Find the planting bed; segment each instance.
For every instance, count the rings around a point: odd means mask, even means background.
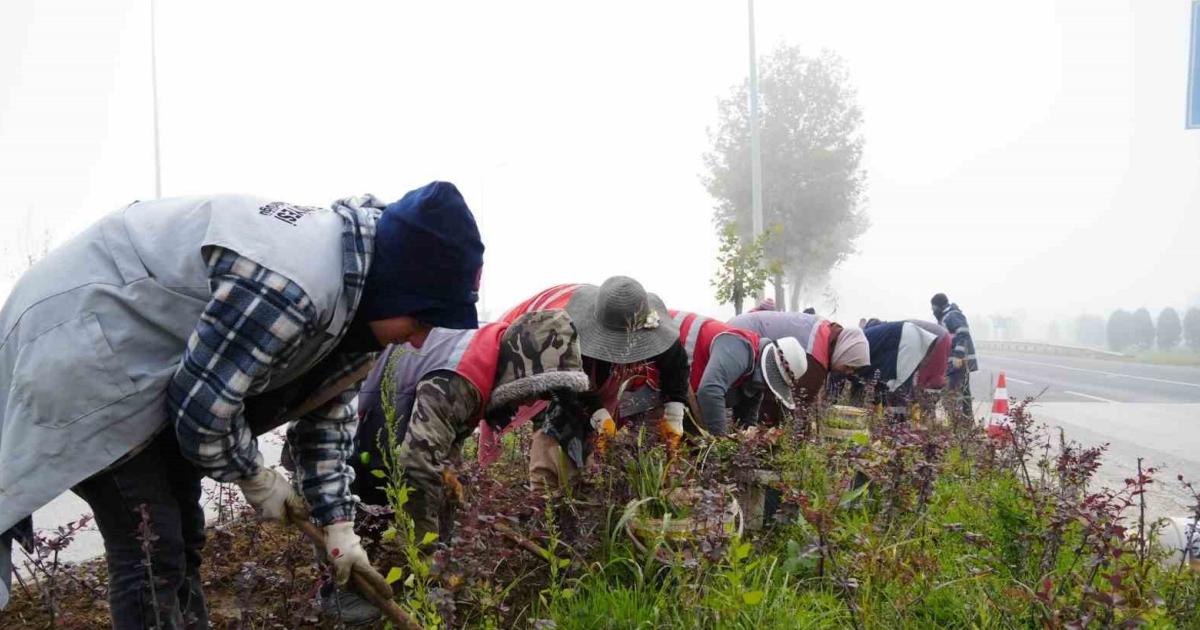
[[[1150,484],[1182,484],[1145,463],[1143,472],[1116,488],[1099,488],[1091,481],[1104,452],[1074,445],[1038,428],[1018,405],[1012,442],[993,443],[977,429],[885,424],[864,416],[868,440],[824,440],[790,424],[715,441],[685,440],[677,451],[657,442],[656,431],[625,428],[592,463],[578,484],[549,500],[531,498],[524,489],[527,433],[509,435],[501,461],[485,471],[466,463],[458,471],[464,490],[453,523],[437,540],[415,540],[404,514],[376,508],[364,521],[373,560],[394,582],[398,600],[428,628],[746,628],[1200,628],[1200,574],[1153,544],[1160,526],[1143,515],[1140,498]],[[306,542],[282,527],[257,525],[242,516],[211,530],[204,575],[216,628],[335,628],[336,620],[319,621],[313,595],[322,575]],[[0,618],[2,628],[49,628],[48,603],[54,602],[58,627],[95,628],[106,624],[102,566],[66,566],[54,577],[51,597],[30,578]],[[734,513],[757,520],[754,527],[734,527],[728,514]],[[754,493],[778,499],[768,513]],[[398,487],[393,503],[401,505],[408,495]]]

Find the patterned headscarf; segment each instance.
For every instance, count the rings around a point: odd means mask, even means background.
[[[836,368],[844,366],[855,368],[860,368],[870,365],[870,350],[868,341],[862,329],[854,327],[842,329],[835,342],[830,362],[830,368]]]

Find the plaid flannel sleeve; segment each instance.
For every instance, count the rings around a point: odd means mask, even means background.
[[[357,394],[357,383],[345,389],[322,406],[291,424],[288,429],[288,443],[297,464],[296,471],[300,488],[310,506],[313,520],[321,526],[334,522],[353,520],[355,499],[350,489],[355,475],[349,459],[354,455],[354,440],[358,425],[358,417],[354,412],[352,404]],[[316,391],[322,391],[373,361],[375,354],[338,354],[323,362],[321,368],[327,371]]]
[[[317,317],[315,306],[300,287],[286,278],[228,249],[214,247],[206,254],[213,294],[189,340],[184,357],[167,390],[168,412],[174,423],[182,453],[208,475],[220,481],[234,481],[255,474],[263,464],[256,442],[243,415],[243,399],[265,387],[267,373],[275,366],[285,365],[312,331],[312,323]]]

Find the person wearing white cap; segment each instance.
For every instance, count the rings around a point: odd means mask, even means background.
[[[706,430],[715,435],[723,435],[729,431],[726,420],[726,408],[732,408],[734,423],[739,427],[757,424],[764,393],[769,391],[776,402],[790,411],[796,408],[794,388],[807,369],[806,353],[800,342],[792,336],[771,340],[748,330],[737,328],[714,319],[683,311],[671,311],[672,320],[679,327],[680,337],[691,364],[690,383],[696,394],[701,420]]]
[[[827,381],[834,375],[850,375],[860,368],[870,364],[870,353],[869,344],[861,328],[844,327],[836,322],[811,314],[804,313],[763,311],[747,313],[736,316],[728,321],[730,325],[752,331],[761,336],[771,338],[794,337],[802,343],[807,354],[808,369],[799,382],[795,392],[799,405],[813,409],[825,393]]]

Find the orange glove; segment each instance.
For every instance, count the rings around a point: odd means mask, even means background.
[[[664,415],[660,423],[660,436],[670,451],[674,452],[677,448],[683,433],[684,404],[677,402],[670,402],[665,405],[664,411]]]
[[[616,433],[616,425],[610,413],[604,407],[594,412],[591,418],[591,425],[596,434],[596,451],[602,455],[605,452],[608,442]]]

